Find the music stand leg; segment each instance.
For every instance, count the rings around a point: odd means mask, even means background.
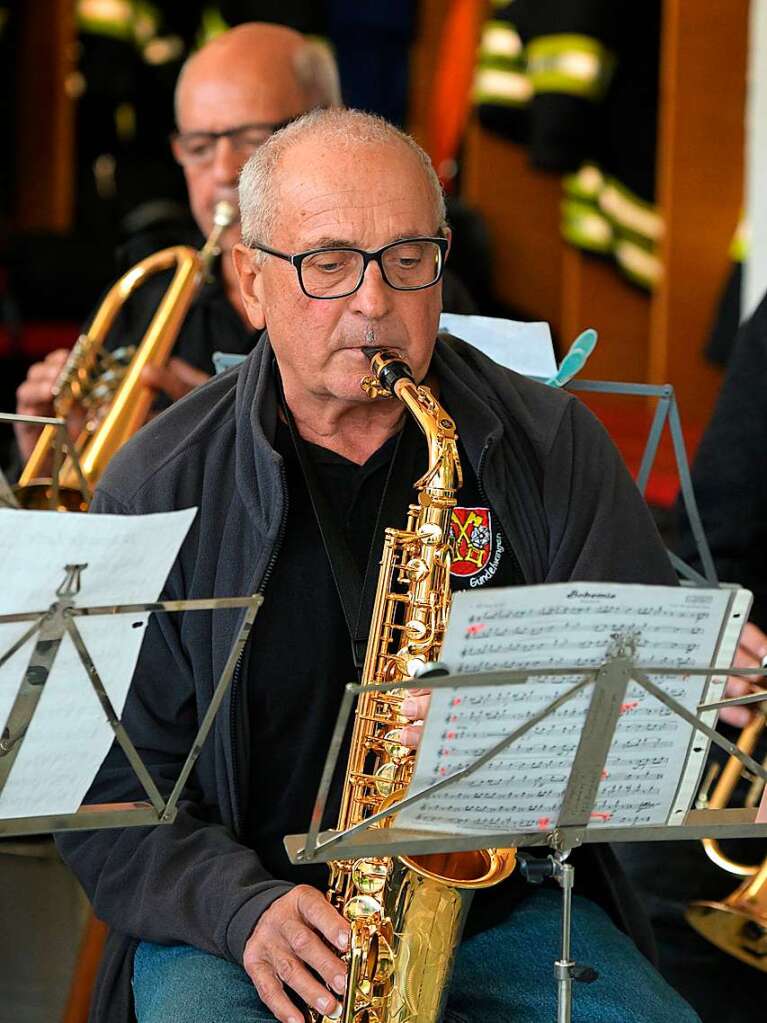
[[[559,861],[559,871],[554,874],[562,890],[561,958],[555,962],[554,970],[557,983],[557,1023],[570,1023],[572,1007],[572,990],[573,968],[577,965],[571,958],[571,930],[572,890],[574,878],[574,870],[573,865]]]
[[[590,983],[597,979],[598,973],[592,967],[575,962],[571,957],[572,890],[574,883],[574,867],[566,861],[569,851],[540,858],[519,850],[517,858],[521,874],[528,883],[537,885],[548,879],[555,879],[562,890],[561,942],[560,957],[554,964],[554,974],[557,984],[557,1023],[571,1023],[572,1003],[572,981]]]

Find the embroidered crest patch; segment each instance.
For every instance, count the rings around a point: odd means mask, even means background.
[[[490,559],[492,543],[491,516],[488,508],[475,508],[455,507],[452,513],[450,526],[454,542],[454,558],[451,569],[451,574],[464,577],[472,576],[481,571]]]

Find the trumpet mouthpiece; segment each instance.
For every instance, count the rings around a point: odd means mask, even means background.
[[[221,200],[215,205],[213,220],[216,227],[224,228],[229,226],[234,221],[235,215],[235,209],[233,205],[225,200]]]

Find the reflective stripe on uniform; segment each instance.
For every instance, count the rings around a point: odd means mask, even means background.
[[[510,60],[516,60],[522,55],[523,46],[520,36],[514,28],[505,22],[491,20],[483,27],[479,50],[480,62],[484,63],[486,59],[499,58]]]
[[[572,197],[590,201],[596,204],[599,195],[605,183],[605,176],[596,164],[584,163],[576,173],[567,175],[563,178],[563,185],[566,195]]]
[[[532,84],[526,75],[518,72],[500,70],[496,68],[480,68],[475,75],[473,90],[473,100],[475,104],[487,103],[503,106],[522,106],[528,103],[532,96]]]
[[[532,40],[527,47],[528,69],[536,93],[563,93],[591,100],[601,99],[607,87],[615,62],[608,49],[592,37],[573,34],[541,36]]]
[[[741,219],[739,223],[729,249],[729,253],[730,257],[733,262],[745,262],[748,256],[750,245],[750,226],[745,220]]]
[[[638,197],[615,179],[609,178],[600,193],[599,198],[600,207],[622,233],[627,233],[637,236],[637,240],[652,244],[657,243],[662,236],[664,227],[662,218],[654,205]]]
[[[650,289],[656,287],[660,280],[662,272],[662,264],[657,255],[629,239],[621,239],[616,242],[614,249],[614,254],[616,261],[626,276],[641,286]]]
[[[585,250],[602,254],[608,254],[612,251],[614,238],[612,227],[609,221],[593,204],[572,199],[567,199],[562,204],[562,216],[561,231],[564,239],[577,247]]]
[[[133,40],[133,24],[134,12],[131,0],[78,0],[76,14],[78,27],[82,30],[97,35],[102,35],[123,40]]]

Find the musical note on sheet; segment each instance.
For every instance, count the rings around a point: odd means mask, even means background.
[[[456,593],[441,658],[455,674],[503,669],[593,667],[603,663],[613,636],[630,632],[636,637],[636,665],[680,667],[709,666],[716,655],[729,659],[737,639],[737,629],[728,641],[732,651],[722,652],[720,640],[731,594],[724,590],[612,584],[570,583]],[[397,816],[401,826],[468,833],[539,830],[556,822],[593,689],[587,686],[474,774],[426,798]],[[705,743],[690,725],[634,682],[630,682],[600,785],[593,817],[600,825],[634,826],[667,823],[691,746],[700,757]],[[575,673],[567,677],[543,676],[510,685],[434,691],[410,791],[417,792],[465,767],[585,677]],[[665,676],[654,673],[650,678],[694,714],[708,683],[705,675]]]

